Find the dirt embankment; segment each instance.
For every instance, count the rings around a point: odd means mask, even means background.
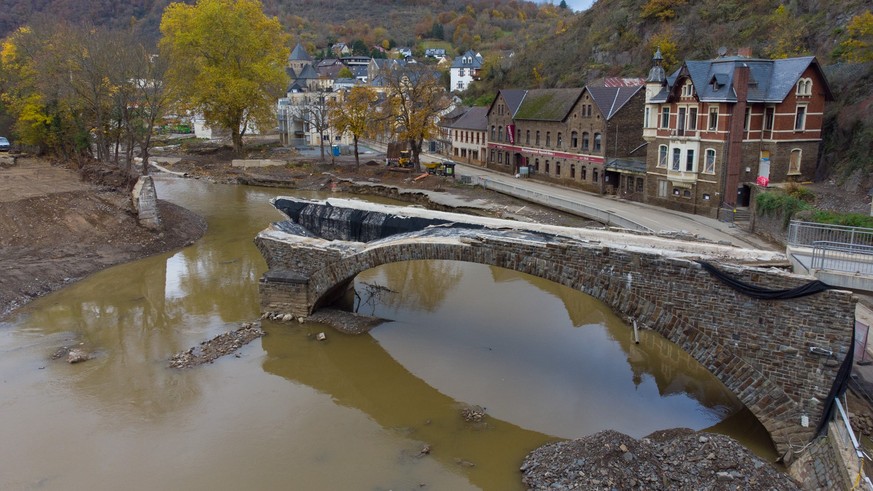
[[[202,236],[206,229],[205,220],[169,202],[158,202],[164,230],[155,232],[139,226],[128,193],[81,180],[78,173],[37,159],[19,158],[14,165],[0,167],[0,272],[0,317],[36,298],[107,267],[187,245]],[[92,175],[109,175],[103,172],[92,172]]]

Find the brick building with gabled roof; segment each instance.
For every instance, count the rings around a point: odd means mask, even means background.
[[[629,169],[624,166],[609,170],[606,164],[612,159],[632,160],[635,156],[642,164],[645,155],[641,121],[644,98],[643,86],[639,83],[573,88],[518,90],[501,90],[488,110],[488,148],[487,165],[491,168],[519,174],[529,173],[576,185],[597,192],[615,193],[627,187],[624,181],[629,181],[635,199],[642,199],[642,192],[636,193],[637,188],[644,187],[643,181],[645,174],[639,168]]]
[[[722,56],[713,60],[687,61],[669,77],[665,75],[658,52],[647,80],[644,136],[648,142],[646,202],[682,211],[716,217],[721,209],[733,211],[738,207],[748,206],[751,188],[757,181],[762,184],[812,180],[814,175],[820,148],[825,102],[833,99],[823,71],[813,56],[772,60],[750,58],[748,52],[741,56]]]

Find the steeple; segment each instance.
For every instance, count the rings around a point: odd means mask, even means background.
[[[664,69],[662,65],[663,57],[661,52],[659,47],[653,57],[653,65],[649,73],[646,83],[662,83],[666,81],[666,74]]]

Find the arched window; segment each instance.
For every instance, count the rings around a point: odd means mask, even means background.
[[[535,145],[539,146],[540,144],[540,132],[541,131],[537,130],[535,136]]]
[[[589,149],[589,133],[587,132],[583,132],[582,137],[582,150],[584,151],[588,151]]]
[[[560,176],[561,174],[561,163],[556,161],[555,166],[555,174],[556,176]]]
[[[789,162],[788,173],[790,175],[795,174],[800,174],[801,170],[801,164],[802,150],[797,148],[791,150]]]
[[[548,130],[546,133],[546,147],[551,146],[551,134]]]
[[[549,160],[545,160],[545,173],[548,175],[550,171],[550,162]]]
[[[492,141],[496,141],[496,129],[494,125],[492,125],[491,128],[491,133],[490,137]]]
[[[503,128],[502,126],[498,126],[497,131],[497,141],[503,141]]]
[[[599,181],[599,173],[598,169],[594,168],[592,174],[592,180],[594,183],[598,183]]]
[[[587,168],[586,166],[582,166],[580,172],[580,179],[584,181],[585,180],[587,179]]]
[[[813,84],[811,78],[800,78],[797,83],[796,96],[812,96],[812,86]]]
[[[659,145],[659,159],[656,167],[662,168],[667,168],[667,163],[668,149],[667,145]]]
[[[573,148],[577,148],[578,146],[578,133],[574,130],[571,134],[571,147]]]
[[[562,148],[563,141],[562,140],[562,134],[563,133],[559,132],[557,134],[557,139],[556,144],[557,148]]]
[[[713,174],[715,173],[716,150],[708,147],[705,151],[704,173]]]
[[[600,133],[595,133],[594,136],[594,146],[593,151],[599,153],[601,150],[601,142],[602,138]]]
[[[570,170],[570,175],[571,179],[575,179],[576,175],[576,167],[574,163],[571,163]]]
[[[526,130],[526,134],[525,141],[526,144],[530,144],[530,130]]]

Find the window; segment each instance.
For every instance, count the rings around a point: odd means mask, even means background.
[[[705,161],[704,168],[703,172],[709,174],[715,174],[715,167],[716,153],[715,149],[710,149],[705,150]]]
[[[460,68],[459,71],[459,75],[460,77],[464,77],[465,75],[465,70],[464,68]]]
[[[571,147],[573,148],[577,148],[578,146],[578,133],[574,130],[571,134]]]
[[[546,132],[546,147],[551,146],[551,134],[550,132]]]
[[[633,192],[633,184],[634,180],[632,176],[627,176],[625,178],[626,190],[628,193]]]
[[[571,179],[575,179],[576,175],[576,169],[575,164],[571,163],[570,170],[570,175]]]
[[[562,148],[563,142],[562,138],[562,134],[563,133],[559,132],[557,134],[557,139],[556,144],[557,148]]]
[[[673,151],[672,165],[671,168],[674,171],[680,171],[681,149],[677,148],[674,148]]]
[[[659,154],[657,166],[659,168],[666,168],[667,166],[668,147],[665,145],[661,145],[659,148]]]
[[[560,176],[561,174],[561,164],[560,162],[556,162],[555,165],[555,174],[556,176]]]
[[[539,171],[540,166],[538,157],[536,160],[535,158],[535,170]]]
[[[640,177],[636,179],[636,191],[640,193],[644,191],[644,179]]]
[[[549,160],[545,160],[545,173],[548,175],[550,171],[550,164]]]
[[[693,131],[697,129],[697,115],[698,111],[696,107],[689,108],[689,112],[688,129]]]
[[[497,133],[498,131],[497,140],[498,141],[503,141],[503,128],[502,126],[498,126]]]
[[[764,123],[764,129],[768,131],[772,131],[774,126],[775,108],[771,107],[767,107],[765,110]]]
[[[651,108],[647,107],[645,107],[644,112],[644,128],[649,128],[650,126],[650,118]]]
[[[661,198],[666,198],[668,195],[668,181],[664,180],[659,180],[658,183],[658,197]]]
[[[587,179],[587,168],[586,166],[582,166],[581,168],[580,175],[580,179],[584,181],[585,180]]]
[[[788,174],[793,175],[800,174],[801,159],[802,153],[801,149],[793,149],[791,152],[789,161]]]
[[[794,127],[795,131],[802,131],[805,129],[806,111],[806,105],[798,105],[797,108],[795,118],[795,125]]]
[[[495,150],[491,149],[493,150],[490,150],[490,156],[489,160],[490,162],[494,162],[495,160]]]
[[[682,87],[681,92],[681,96],[684,97],[692,97],[693,95],[693,86],[691,81],[689,80],[688,79]]]
[[[812,96],[812,80],[809,78],[802,78],[797,82],[797,86],[796,95],[799,96]]]
[[[526,144],[530,144],[530,130],[526,130],[526,134],[525,141]]]
[[[681,106],[678,110],[677,119],[677,128],[679,136],[684,134],[686,116],[686,108]]]
[[[685,172],[693,172],[695,167],[695,153],[693,149],[687,150]]]
[[[660,127],[663,128],[668,128],[669,126],[670,111],[669,107],[663,107],[661,111],[661,123]]]
[[[595,133],[594,136],[594,152],[600,152],[601,150],[601,142],[602,138],[600,133]]]
[[[708,127],[709,131],[716,131],[718,127],[718,107],[709,107],[709,114]]]
[[[464,88],[464,82],[459,80],[456,85],[456,88],[459,89],[463,90]]]
[[[587,132],[583,132],[582,137],[582,148],[585,152],[589,150],[589,133]]]
[[[592,173],[592,180],[594,183],[598,183],[599,181],[599,170],[595,168]]]
[[[751,113],[752,115],[751,107],[746,106],[745,110],[743,131],[749,131],[751,127]]]
[[[491,133],[490,138],[492,141],[496,141],[496,130],[495,126],[492,125],[491,128]]]
[[[539,146],[540,144],[540,131],[537,130],[535,136],[535,145]]]
[[[503,152],[498,152],[497,155],[498,159],[498,163],[503,163]]]
[[[521,130],[519,129],[517,129],[516,134],[516,141],[519,142],[521,141]]]

